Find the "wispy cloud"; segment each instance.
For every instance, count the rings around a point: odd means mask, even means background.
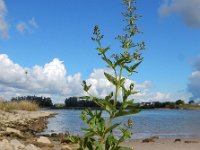
[[[38,25],[34,17],[29,20],[25,22],[23,21],[19,22],[16,26],[17,31],[21,33],[29,33],[33,31],[38,28]]]
[[[187,25],[191,27],[195,27],[200,28],[200,0],[165,0],[161,6],[160,5],[159,12],[160,16],[164,17],[169,15],[172,14],[178,14],[184,21]]]
[[[6,17],[7,11],[6,6],[4,0],[0,0],[0,37],[3,39],[7,39],[9,37],[8,28],[8,24],[5,17]]]

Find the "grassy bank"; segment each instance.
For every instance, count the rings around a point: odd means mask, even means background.
[[[200,105],[196,104],[184,104],[186,105],[181,105],[180,104],[179,109],[190,110],[200,110]]]
[[[39,108],[38,104],[32,102],[26,101],[15,102],[9,101],[0,101],[0,110],[4,111],[19,110],[34,111],[38,110]]]

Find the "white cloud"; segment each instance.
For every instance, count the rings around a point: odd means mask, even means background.
[[[8,24],[5,18],[7,13],[6,5],[5,4],[4,0],[0,0],[0,37],[3,39],[7,39],[9,37],[8,30]]]
[[[9,59],[7,55],[1,53],[0,58],[0,66],[1,70],[0,79],[0,95],[7,99],[8,99],[15,96],[33,94],[46,96],[44,95],[47,95],[53,97],[64,97],[76,95],[80,94],[82,92],[81,83],[81,77],[80,73],[78,73],[74,75],[67,75],[67,73],[64,65],[63,62],[56,58],[51,62],[46,64],[43,66],[35,66],[31,68],[24,68],[17,64],[16,64]]]
[[[34,17],[29,20],[25,22],[23,21],[19,22],[16,26],[17,31],[21,32],[19,33],[24,33],[28,32],[29,33],[38,28],[38,25]]]
[[[135,102],[139,102],[156,101],[172,101],[176,100],[176,97],[173,95],[168,94],[170,93],[152,92],[151,93],[152,83],[149,81],[144,81],[144,82],[139,84],[132,80],[128,79],[127,78],[125,85],[127,88],[132,83],[134,83],[134,90],[137,91],[141,91],[137,94],[132,96],[131,98],[135,99]],[[105,72],[112,74],[114,73],[109,69],[94,69],[92,73],[90,75],[88,80],[87,78],[87,83],[92,85],[92,87],[90,89],[90,93],[93,95],[98,96],[103,98],[109,94],[110,92],[115,90],[114,86],[105,78],[104,73]],[[121,90],[118,98],[121,99]]]
[[[44,66],[40,66],[36,65],[31,68],[25,68],[15,63],[5,54],[0,54],[0,66],[1,70],[0,79],[0,98],[10,99],[11,97],[31,95],[46,96],[50,96],[56,102],[63,102],[66,97],[75,96],[82,96],[86,93],[83,92],[81,84],[82,84],[81,74],[77,73],[73,75],[68,74],[63,62],[56,58],[50,62],[45,64]],[[171,101],[176,100],[174,95],[168,93],[156,92],[151,92],[152,87],[152,83],[149,81],[145,81],[141,83],[137,83],[129,79],[126,81],[125,86],[128,87],[133,82],[135,86],[134,89],[141,92],[132,96],[137,102],[154,101]],[[103,97],[107,96],[110,92],[115,90],[113,85],[106,79],[104,75],[104,71],[111,74],[114,73],[109,69],[94,69],[87,80],[86,79],[87,83],[92,85],[90,92],[92,94],[99,97]],[[119,98],[122,96],[120,94]]]
[[[159,12],[160,16],[167,16],[174,13],[177,14],[182,17],[184,21],[188,26],[195,27],[200,27],[200,0],[165,0],[159,9]]]
[[[96,95],[94,96],[104,97],[108,95],[111,91],[114,91],[114,86],[105,78],[104,73],[105,72],[111,73],[112,71],[109,69],[94,69],[92,73],[90,74],[89,79],[86,80],[87,83],[92,85],[91,89],[90,90],[91,94]]]

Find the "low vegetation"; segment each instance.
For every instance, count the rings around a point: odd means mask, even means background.
[[[39,108],[38,104],[37,104],[33,102],[27,101],[18,101],[20,102],[12,101],[0,101],[0,110],[4,111],[19,110],[34,111],[38,110]]]
[[[10,100],[13,101],[17,102],[24,101],[33,102],[37,104],[41,107],[52,107],[53,105],[51,98],[47,97],[40,97],[33,95],[35,96],[24,96],[18,97],[14,97]]]

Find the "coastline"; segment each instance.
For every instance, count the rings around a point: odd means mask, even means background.
[[[54,133],[50,135],[45,135],[37,134],[42,132],[43,130],[47,128],[48,120],[49,117],[53,117],[57,114],[49,111],[35,111],[31,112],[25,111],[16,111],[6,112],[0,111],[0,150],[5,150],[6,148],[9,150],[75,150],[79,147],[75,144],[71,144],[67,139],[68,133],[62,133],[56,134]],[[166,138],[153,137],[145,139],[138,139],[130,140],[121,144],[124,146],[129,147],[135,150],[189,150],[187,149],[194,150],[199,150],[200,144],[200,138]]]

